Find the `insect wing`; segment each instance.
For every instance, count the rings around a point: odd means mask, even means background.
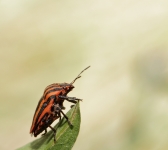
[[[59,114],[56,113],[56,114],[51,111],[51,110],[53,106],[53,105],[51,102],[44,110],[38,119],[37,123],[34,129],[34,136],[36,136],[42,132],[49,126],[58,118],[59,118]]]
[[[51,106],[53,105],[55,96],[51,96],[48,100],[47,102],[44,102],[43,98],[42,100],[41,98],[36,109],[33,120],[32,125],[30,131],[30,133],[34,134],[35,131],[39,125],[40,121],[46,117],[48,113],[51,113]]]
[[[33,133],[34,126],[37,119],[36,120],[41,104],[42,106],[43,97],[41,97],[41,99],[39,101],[34,114],[32,124],[30,131],[30,133]]]
[[[44,92],[44,94],[40,100],[39,101],[38,105],[37,105],[35,113],[33,119],[32,125],[30,131],[30,133],[33,133],[34,129],[37,124],[37,122],[40,120],[38,119],[42,117],[39,117],[43,114],[42,113],[47,105],[52,104],[54,103],[54,99],[56,99],[57,95],[59,95],[61,92],[62,88],[58,88],[58,87],[57,83],[56,85],[51,85],[46,88]]]

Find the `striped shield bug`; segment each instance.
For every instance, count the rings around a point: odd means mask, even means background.
[[[54,135],[54,142],[56,142],[56,129],[54,129],[51,125],[55,120],[59,118],[59,123],[61,120],[61,114],[65,117],[69,125],[72,126],[72,125],[69,119],[64,113],[62,110],[66,108],[63,105],[64,100],[68,100],[67,101],[75,104],[81,99],[74,97],[68,97],[67,94],[74,88],[73,84],[77,79],[81,77],[80,75],[87,69],[91,66],[89,66],[82,71],[80,73],[70,84],[68,83],[54,83],[46,87],[42,96],[37,105],[34,115],[31,128],[30,129],[30,134],[34,135],[34,137],[35,137],[44,131],[45,132],[41,135],[45,135],[47,133],[47,129],[48,127],[53,131]]]

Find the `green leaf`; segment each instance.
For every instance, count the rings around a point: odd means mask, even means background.
[[[77,138],[79,132],[80,126],[80,119],[81,121],[80,114],[80,110],[79,103],[77,103],[73,108],[68,111],[66,115],[67,115],[73,126],[71,128],[67,122],[65,118],[63,118],[60,124],[58,122],[57,125],[56,124],[54,128],[57,129],[56,140],[56,144],[54,144],[53,133],[54,132],[50,131],[45,135],[38,139],[37,139],[30,143],[22,147],[17,149],[18,150],[55,150],[71,150]]]

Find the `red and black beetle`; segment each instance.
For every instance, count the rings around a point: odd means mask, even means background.
[[[30,132],[35,137],[41,133],[41,132],[45,131],[44,135],[47,133],[47,129],[49,126],[54,133],[54,142],[56,142],[56,137],[55,139],[56,131],[51,125],[55,120],[59,118],[61,121],[61,114],[65,117],[69,125],[72,125],[68,118],[64,113],[62,110],[66,108],[63,105],[64,100],[66,100],[75,104],[81,99],[74,97],[68,97],[67,94],[74,88],[73,84],[77,79],[81,77],[80,75],[87,69],[91,66],[89,66],[83,70],[70,84],[68,83],[54,83],[46,87],[44,91],[43,95],[39,101],[35,111]]]

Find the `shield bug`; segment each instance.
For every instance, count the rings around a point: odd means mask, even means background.
[[[56,133],[56,129],[54,129],[51,125],[55,120],[59,118],[59,123],[61,120],[61,114],[65,117],[69,125],[72,126],[72,125],[68,118],[64,113],[62,110],[66,108],[63,105],[64,100],[66,100],[70,102],[75,104],[81,99],[74,97],[68,97],[67,94],[74,88],[73,84],[77,79],[81,77],[80,75],[87,69],[91,66],[89,66],[82,71],[80,73],[71,83],[54,83],[46,87],[42,96],[37,105],[34,115],[31,128],[30,129],[30,134],[34,135],[34,137],[35,137],[44,131],[45,132],[41,135],[45,135],[47,133],[47,129],[48,127],[53,131],[54,135],[54,142],[56,142],[56,137],[55,139]]]

